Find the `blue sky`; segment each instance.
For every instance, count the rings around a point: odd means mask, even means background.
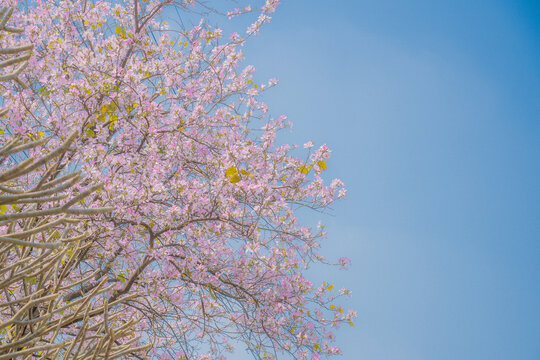
[[[324,217],[330,236],[322,246],[329,258],[347,255],[354,263],[348,272],[313,269],[312,279],[350,286],[355,296],[349,303],[359,314],[355,327],[338,332],[345,360],[422,359],[540,359],[540,161],[540,2],[460,0],[446,1],[422,0],[394,1],[385,0],[301,1],[288,0],[283,3],[266,29],[246,47],[247,61],[257,67],[259,80],[278,76],[281,84],[265,96],[273,115],[286,114],[294,124],[294,130],[283,139],[300,144],[310,139],[319,144],[326,143],[334,150],[328,174],[346,181],[349,199],[337,204],[331,216]]]

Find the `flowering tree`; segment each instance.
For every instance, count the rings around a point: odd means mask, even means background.
[[[19,6],[16,21],[26,28],[26,39],[0,38],[3,47],[16,47],[21,40],[35,45],[24,75],[25,82],[32,85],[24,89],[19,85],[3,88],[2,96],[8,113],[1,119],[4,132],[21,136],[51,136],[48,147],[58,146],[74,129],[82,134],[73,144],[80,150],[69,154],[70,163],[104,186],[88,206],[112,206],[116,210],[106,217],[86,221],[97,237],[87,256],[79,265],[78,275],[86,279],[63,295],[67,301],[76,301],[105,282],[114,286],[103,293],[110,304],[129,294],[139,295],[120,305],[124,318],[142,318],[132,326],[153,348],[147,355],[153,358],[222,358],[241,342],[256,358],[276,358],[282,355],[297,358],[312,358],[341,353],[333,344],[332,328],[346,322],[352,325],[354,311],[344,312],[335,299],[349,293],[345,288],[337,292],[332,284],[314,285],[302,275],[313,262],[327,262],[318,252],[319,241],[324,235],[322,224],[315,229],[300,225],[297,215],[299,208],[323,209],[346,193],[339,179],[326,184],[323,175],[331,151],[324,145],[315,150],[309,142],[303,159],[293,155],[294,146],[274,144],[277,132],[288,125],[285,117],[271,118],[259,95],[277,81],[261,84],[253,82],[254,67],[241,67],[243,43],[269,21],[279,1],[267,0],[257,11],[248,6],[227,12],[200,1],[147,0],[121,1],[68,1],[42,0]],[[208,19],[214,15],[247,16],[258,15],[243,37],[235,32],[223,41],[223,31],[210,25]],[[182,20],[184,25],[168,26],[171,19]],[[185,25],[195,17],[203,18],[192,26]],[[343,257],[339,262],[344,267],[349,261]]]

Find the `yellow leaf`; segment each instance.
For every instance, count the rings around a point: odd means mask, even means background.
[[[304,166],[300,166],[296,169],[299,169],[297,170],[304,174],[308,174],[310,169],[308,167]]]
[[[243,169],[241,169],[240,172],[241,173],[244,175],[252,177],[254,176],[249,172]]]
[[[334,308],[335,310],[335,304],[334,306],[333,304],[328,307],[333,310]]]
[[[240,175],[237,173],[236,173],[230,177],[230,182],[232,183],[236,183],[240,181],[241,179]]]
[[[322,171],[323,169],[323,171],[327,170],[327,165],[325,161],[319,161],[317,164]]]
[[[232,166],[227,169],[226,168],[225,176],[228,177],[232,176],[233,175],[238,173],[238,171],[236,167]]]
[[[116,34],[117,34],[122,37],[125,37],[125,31],[122,27],[118,26],[115,29]]]
[[[0,205],[0,214],[3,214],[8,211],[8,207],[5,205]]]
[[[350,326],[354,326],[354,323],[351,321],[348,322]]]

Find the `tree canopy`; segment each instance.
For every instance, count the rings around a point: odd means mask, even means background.
[[[140,0],[128,1],[67,1],[43,0],[26,3],[6,2],[16,9],[10,22],[26,31],[19,36],[1,36],[0,43],[2,50],[32,44],[31,52],[24,54],[25,68],[1,93],[4,111],[0,120],[4,136],[47,141],[24,151],[29,156],[39,158],[69,140],[74,150],[63,154],[59,163],[64,172],[79,170],[89,179],[65,189],[65,197],[79,199],[84,210],[97,213],[85,218],[84,225],[92,235],[92,242],[68,274],[70,284],[61,296],[72,303],[99,291],[98,305],[114,304],[115,314],[131,325],[133,347],[151,344],[150,350],[125,356],[171,359],[224,358],[240,343],[257,358],[317,358],[340,353],[331,330],[344,322],[353,325],[354,311],[345,311],[335,298],[349,294],[347,289],[336,290],[332,284],[315,285],[305,277],[305,270],[315,262],[328,263],[319,252],[319,241],[325,236],[323,224],[313,229],[298,221],[299,209],[323,210],[346,194],[341,180],[324,180],[330,151],[325,145],[316,148],[308,141],[300,158],[293,145],[277,145],[277,132],[289,125],[285,116],[272,118],[260,95],[278,82],[258,83],[254,80],[255,67],[243,65],[242,45],[259,32],[275,10],[279,1],[269,0],[257,8],[247,6],[226,12],[205,1]],[[240,16],[254,19],[243,35],[232,33],[224,40],[224,31],[211,25],[210,17],[223,15],[225,19]],[[40,181],[37,177],[30,175],[20,180],[25,187]],[[64,206],[68,200],[57,199],[49,207]],[[100,324],[106,315],[103,311],[92,316]],[[84,201],[80,195],[89,189],[96,191]],[[13,74],[21,63],[6,65]],[[191,25],[181,19],[202,19]],[[349,259],[341,258],[337,265],[346,266]],[[92,210],[111,207],[111,213]]]

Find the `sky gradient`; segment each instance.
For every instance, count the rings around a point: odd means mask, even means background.
[[[256,66],[258,81],[277,76],[281,84],[264,96],[274,117],[285,113],[294,124],[293,132],[284,134],[281,140],[301,144],[311,139],[317,144],[326,143],[334,150],[327,175],[341,178],[348,187],[348,200],[337,203],[330,215],[322,217],[330,234],[322,248],[331,260],[343,255],[350,257],[353,264],[348,272],[314,268],[310,275],[314,282],[330,281],[351,288],[354,296],[349,303],[359,314],[355,327],[337,332],[345,360],[494,359],[540,359],[540,181],[540,2],[460,0],[447,1],[417,0],[298,1],[290,0],[283,2],[269,25],[246,46],[247,62]]]

